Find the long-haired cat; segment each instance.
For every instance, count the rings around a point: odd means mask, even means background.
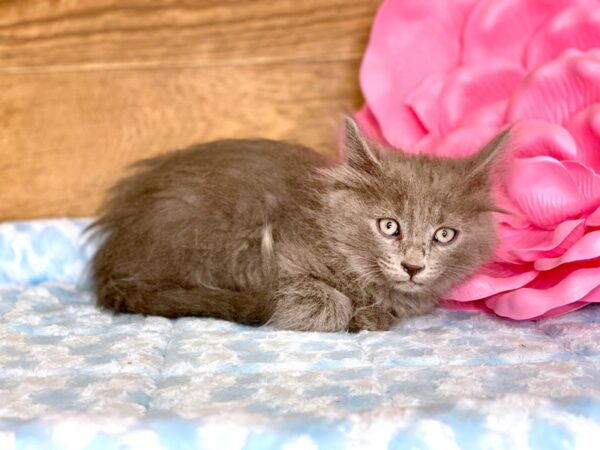
[[[138,172],[118,183],[93,227],[105,237],[92,263],[99,305],[115,311],[177,317],[191,315],[212,317],[256,325],[268,323],[283,329],[315,331],[387,330],[396,319],[429,312],[436,306],[439,295],[466,276],[491,256],[496,239],[491,213],[495,208],[490,195],[490,171],[497,161],[506,133],[498,136],[473,157],[457,160],[407,155],[397,151],[384,150],[369,142],[351,119],[346,119],[347,160],[338,164],[306,148],[272,140],[225,140],[198,145],[138,163]]]

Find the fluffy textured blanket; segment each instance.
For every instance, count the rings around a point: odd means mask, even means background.
[[[486,315],[444,310],[397,325],[391,332],[350,334],[299,333],[247,327],[215,320],[191,318],[177,320],[131,315],[115,315],[95,309],[93,295],[86,286],[85,265],[94,248],[82,244],[81,233],[86,221],[59,220],[0,224],[0,448],[91,449],[119,446],[126,448],[312,448],[481,448],[595,448],[600,440],[600,309],[594,305],[558,318],[537,322],[514,322]]]

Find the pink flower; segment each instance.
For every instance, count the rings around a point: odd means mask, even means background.
[[[367,103],[356,116],[372,139],[386,141],[408,152],[455,157],[470,155],[508,123],[515,123],[509,142],[509,156],[503,176],[499,179],[495,191],[502,206],[514,215],[497,215],[500,242],[494,261],[445,296],[446,305],[457,308],[483,310],[516,319],[540,318],[567,312],[600,300],[600,2],[592,0],[443,0],[385,0],[378,12],[361,69],[361,85]]]

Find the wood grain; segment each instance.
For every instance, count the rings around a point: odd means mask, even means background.
[[[0,2],[0,220],[61,216],[87,216],[94,213],[107,187],[124,174],[128,163],[196,142],[228,137],[266,137],[290,140],[312,146],[322,152],[336,153],[336,137],[341,113],[360,106],[357,77],[359,62],[376,2],[366,1],[310,0],[305,2],[267,1],[83,1],[18,0]]]
[[[355,60],[360,57],[372,17],[378,2],[371,0],[245,0],[185,1],[114,0],[61,1],[53,0],[14,0],[0,2],[0,59],[3,72],[18,72],[24,70],[68,70],[74,66],[78,68],[173,65],[232,65],[287,61]]]

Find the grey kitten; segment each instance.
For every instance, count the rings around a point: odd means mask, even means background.
[[[396,319],[429,312],[436,307],[438,296],[491,257],[495,241],[489,178],[506,133],[501,134],[471,159],[455,160],[406,155],[396,151],[384,151],[366,140],[352,119],[346,119],[347,162],[336,163],[304,147],[270,140],[225,140],[203,144],[138,163],[139,172],[117,184],[94,227],[106,236],[92,263],[99,305],[116,311],[176,317],[191,315],[213,317],[254,325],[269,323],[279,328],[305,331],[387,330]]]

